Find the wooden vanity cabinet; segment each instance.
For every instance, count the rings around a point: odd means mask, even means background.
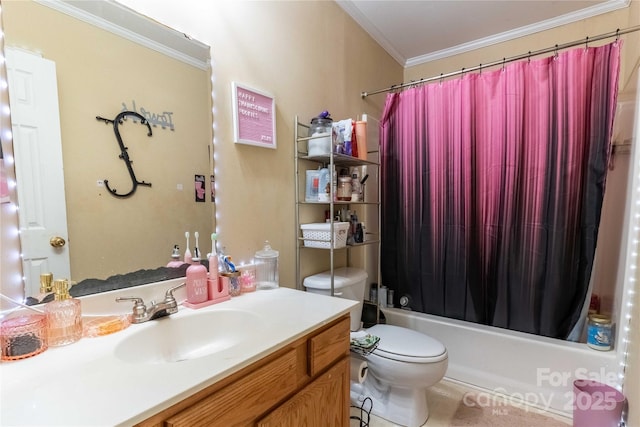
[[[248,426],[265,427],[347,427],[349,423],[349,314],[317,329],[292,343],[142,422],[136,426],[142,427]]]

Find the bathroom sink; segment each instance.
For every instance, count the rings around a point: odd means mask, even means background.
[[[122,360],[134,363],[171,363],[194,359],[214,354],[231,348],[254,337],[259,331],[262,323],[260,317],[250,312],[241,310],[216,310],[207,312],[191,314],[184,316],[169,316],[138,325],[131,325],[129,329],[140,328],[121,341],[115,348],[115,356]]]

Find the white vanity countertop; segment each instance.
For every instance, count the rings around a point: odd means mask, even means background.
[[[181,307],[178,313],[160,321],[216,310],[243,310],[259,316],[263,323],[255,328],[261,332],[254,334],[250,340],[210,355],[173,363],[136,363],[125,361],[117,357],[114,350],[118,344],[132,334],[151,325],[154,321],[132,325],[125,330],[106,336],[82,339],[68,346],[51,348],[32,358],[0,364],[0,426],[128,426],[144,420],[303,336],[314,329],[347,313],[356,302],[285,288],[252,292],[221,303],[197,310]],[[103,294],[99,297],[112,301],[115,296],[132,295],[145,297],[144,292],[153,292],[158,301],[170,285],[165,284],[152,290],[148,285],[145,291],[137,287]],[[83,302],[83,314],[87,314],[85,308],[96,309],[96,298],[84,297]],[[229,324],[202,324],[201,328],[234,328]],[[114,303],[111,311],[122,309]],[[181,293],[175,292],[179,302]],[[125,309],[130,310],[129,304],[125,304]]]

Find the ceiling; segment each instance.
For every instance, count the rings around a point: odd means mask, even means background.
[[[627,6],[631,0],[423,0],[335,0],[339,5],[361,26],[399,63],[405,67],[412,66],[545,30]]]

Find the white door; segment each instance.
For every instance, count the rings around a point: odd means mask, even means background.
[[[39,291],[39,277],[41,273],[53,273],[55,278],[70,278],[70,268],[62,156],[62,151],[55,63],[34,54],[11,48],[6,48],[6,62],[8,77],[18,202],[19,227],[26,295],[36,295]],[[51,240],[57,237],[64,239],[65,245],[56,248]]]

